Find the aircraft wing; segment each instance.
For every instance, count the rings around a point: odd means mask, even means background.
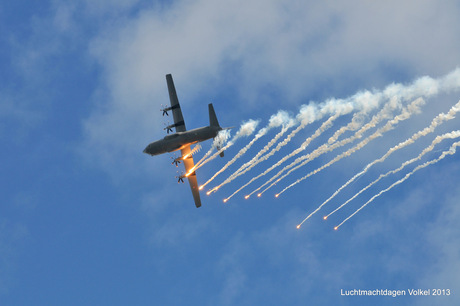
[[[193,173],[188,176],[187,176],[196,206],[197,208],[201,206],[201,201],[199,193],[198,185],[195,171],[193,171]],[[194,166],[194,163],[192,155],[190,154],[191,152],[190,146],[185,147],[187,148],[181,149],[181,152],[182,156],[189,156],[183,160],[185,167],[186,172],[184,173],[188,173]]]
[[[173,113],[174,125],[176,132],[182,132],[186,131],[185,123],[182,114],[179,102],[174,84],[171,73],[170,75],[169,73],[166,77],[169,94],[171,106],[170,106]]]

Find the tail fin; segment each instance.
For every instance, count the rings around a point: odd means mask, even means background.
[[[219,123],[218,122],[217,117],[214,110],[212,103],[211,102],[208,106],[209,110],[209,118],[210,126],[216,126],[220,127]]]
[[[212,103],[210,103],[209,105],[208,103],[209,112],[209,116],[210,126],[219,127],[219,130],[222,130],[217,119]],[[223,151],[219,153],[220,157],[224,157],[224,151]],[[218,146],[217,148],[218,152],[220,149]],[[230,128],[226,128],[224,129],[228,129]]]

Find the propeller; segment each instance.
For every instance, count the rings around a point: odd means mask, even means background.
[[[182,174],[175,177],[178,179],[178,183],[182,182],[183,184],[184,182],[183,178],[186,177]]]
[[[174,157],[171,157],[172,160],[173,158],[172,164],[175,164],[176,167],[178,167],[178,164],[182,163],[181,162],[180,158],[176,158],[174,154]]]
[[[170,126],[168,121],[168,125],[165,124],[165,126],[164,130],[168,131],[167,132],[168,135],[170,133],[168,132],[173,132],[171,124]]]
[[[165,113],[168,117],[169,115],[167,111],[169,110],[168,108],[163,106],[163,104],[161,104],[161,105],[162,108],[159,110],[163,112],[162,116],[163,115],[164,117]]]

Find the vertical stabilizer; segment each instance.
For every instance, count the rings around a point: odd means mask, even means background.
[[[220,127],[220,126],[217,119],[212,103],[211,102],[208,106],[209,110],[209,116],[210,126],[216,126]]]
[[[218,127],[220,131],[221,130],[222,130],[218,122],[217,117],[214,110],[212,103],[210,103],[209,105],[208,103],[209,112],[209,116],[210,126],[214,127]],[[224,151],[223,151],[219,154],[222,158],[224,155]],[[220,148],[217,148],[217,150],[220,150]]]

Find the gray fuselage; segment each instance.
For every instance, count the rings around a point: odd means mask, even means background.
[[[203,127],[183,132],[179,132],[166,136],[161,140],[156,141],[151,143],[145,148],[143,152],[153,156],[182,149],[187,146],[210,139],[216,137],[218,133],[222,128],[218,126],[210,126],[206,127]]]

